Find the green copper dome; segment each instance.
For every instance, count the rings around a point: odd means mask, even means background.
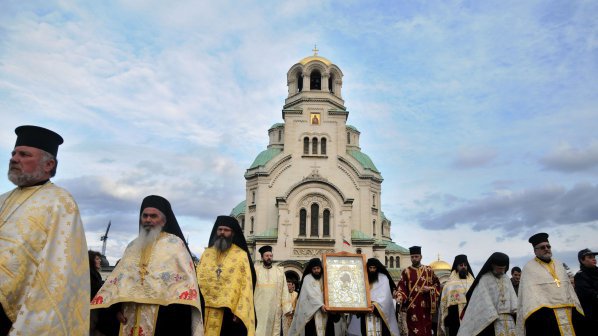
[[[246,200],[245,200],[241,202],[236,206],[234,207],[229,216],[236,217],[239,215],[244,213],[245,212],[246,204]]]
[[[252,169],[260,166],[264,166],[271,160],[276,156],[282,152],[282,149],[278,148],[270,148],[263,151],[259,154],[251,165],[249,169]]]
[[[377,169],[373,162],[368,155],[360,151],[356,150],[347,150],[347,153],[350,155],[359,162],[364,169],[374,171],[372,172],[380,173]]]

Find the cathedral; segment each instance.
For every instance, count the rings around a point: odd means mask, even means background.
[[[342,251],[365,254],[367,258],[375,257],[385,264],[394,278],[400,278],[400,268],[410,264],[408,250],[394,243],[390,238],[391,222],[381,209],[381,190],[383,178],[371,159],[360,147],[360,131],[347,123],[349,112],[342,97],[343,74],[340,68],[329,60],[318,55],[318,51],[314,48],[314,55],[304,58],[292,66],[287,73],[288,94],[282,109],[282,123],[275,123],[268,131],[269,143],[266,149],[259,153],[245,173],[246,185],[246,198],[233,209],[231,215],[238,219],[253,255],[259,259],[255,252],[263,245],[272,245],[275,260],[284,267],[288,277],[298,278],[308,260],[323,254]]]

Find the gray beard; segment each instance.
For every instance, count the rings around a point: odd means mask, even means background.
[[[162,227],[155,227],[148,230],[142,227],[140,229],[139,235],[137,239],[136,240],[136,244],[138,248],[142,250],[143,249],[152,244],[156,242],[159,236],[162,231]]]
[[[25,173],[13,171],[9,170],[7,175],[9,180],[10,181],[17,186],[21,187],[24,186],[29,186],[42,181],[45,174],[41,166],[37,170],[31,173]]]
[[[220,237],[216,237],[213,242],[213,246],[217,251],[222,252],[226,251],[227,250],[231,247],[232,243],[232,235],[230,238]]]

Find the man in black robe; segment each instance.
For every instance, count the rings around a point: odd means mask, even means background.
[[[585,317],[583,325],[583,334],[588,335],[592,335],[592,332],[596,333],[598,330],[598,268],[596,265],[596,256],[598,253],[594,252],[587,248],[578,252],[578,259],[580,263],[580,270],[575,276],[575,289],[581,304],[584,311]]]

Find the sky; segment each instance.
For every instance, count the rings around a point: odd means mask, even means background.
[[[578,270],[577,251],[583,248],[598,249],[598,23],[597,1],[252,1],[24,1],[0,0],[0,149],[8,160],[15,141],[14,127],[31,123],[58,131],[66,141],[60,148],[58,173],[53,181],[71,192],[79,204],[89,248],[101,250],[101,236],[111,221],[107,258],[114,263],[137,233],[139,205],[145,195],[158,194],[168,198],[194,253],[201,254],[217,215],[226,214],[245,197],[244,171],[268,144],[268,127],[282,121],[281,110],[287,95],[286,72],[301,59],[312,54],[313,45],[344,72],[342,95],[349,113],[348,123],[361,130],[360,146],[383,174],[381,209],[392,222],[391,237],[402,246],[421,245],[424,264],[440,258],[450,263],[456,254],[467,253],[475,273],[494,250],[511,256],[511,266],[522,265],[534,255],[527,238],[537,232],[549,232],[555,258]],[[6,179],[0,179],[1,192],[15,187]]]

